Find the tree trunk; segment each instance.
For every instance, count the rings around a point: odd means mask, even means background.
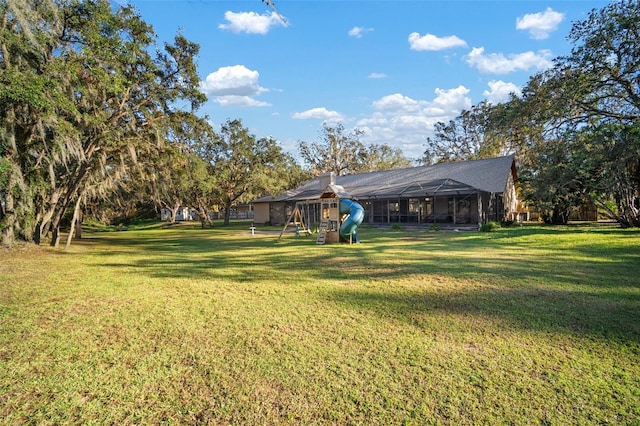
[[[56,189],[51,198],[49,210],[42,215],[42,219],[35,232],[38,234],[38,244],[40,243],[40,239],[44,237],[48,234],[51,226],[51,220],[53,217],[57,206],[61,196],[62,195],[60,190]]]
[[[53,230],[52,238],[50,245],[58,248],[60,240],[60,223],[64,215],[72,200],[76,197],[80,198],[81,188],[84,183],[89,172],[89,165],[86,163],[81,166],[73,183],[74,184],[68,186],[62,201],[58,204],[51,223]]]
[[[554,208],[551,220],[551,223],[557,225],[565,225],[568,223],[569,211],[568,209],[564,208],[559,205],[555,205]]]
[[[82,230],[83,214],[83,210],[79,208],[79,212],[78,217],[76,222],[75,235],[75,239],[82,239]]]
[[[230,222],[231,206],[230,204],[226,204],[224,208],[224,226],[229,225]]]
[[[34,242],[35,244],[40,245],[41,241],[41,224],[40,222],[36,224],[36,226],[34,230],[34,237],[33,235]]]
[[[59,224],[58,226],[54,226],[52,232],[52,238],[50,244],[50,246],[54,247],[58,247],[59,246],[60,238],[60,231]]]
[[[75,204],[73,216],[71,221],[70,228],[67,238],[65,249],[66,251],[70,247],[75,231],[76,226],[80,215],[80,211],[81,197],[79,196]]]
[[[14,244],[15,238],[14,227],[16,219],[15,210],[15,201],[11,191],[13,184],[13,179],[10,177],[9,182],[8,189],[5,194],[5,210],[4,219],[2,223],[2,232],[1,241],[3,246],[10,247]]]
[[[200,200],[198,200],[197,204],[198,212],[199,218],[200,216],[201,225],[203,229],[207,227],[207,226],[211,227],[213,226],[213,222],[206,207],[205,203]]]
[[[170,208],[171,214],[171,223],[175,223],[176,221],[177,212],[180,206],[178,205],[176,205]]]
[[[637,191],[630,189],[624,194],[623,203],[619,205],[619,209],[621,218],[617,221],[624,227],[640,227],[640,196]]]
[[[198,210],[198,215],[200,219],[202,229],[205,229],[208,222],[208,217],[206,210],[201,207]]]

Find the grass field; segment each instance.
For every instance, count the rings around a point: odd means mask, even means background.
[[[188,226],[138,228],[122,232],[89,232],[68,251],[29,246],[0,251],[0,424],[394,424],[640,424],[640,231],[601,227],[516,227],[489,233],[361,230],[362,245],[317,245],[312,238],[286,234],[280,241],[263,227],[252,238],[246,222],[205,230]]]

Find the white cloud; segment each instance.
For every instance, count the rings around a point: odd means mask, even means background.
[[[349,30],[348,35],[352,37],[358,38],[362,38],[364,34],[373,31],[373,28],[369,28],[361,27],[356,26]]]
[[[407,116],[420,117],[425,117],[430,120],[434,118],[438,120],[443,117],[456,116],[461,110],[471,107],[471,101],[468,95],[470,90],[461,85],[456,88],[450,89],[435,89],[436,96],[432,101],[414,99],[399,93],[385,96],[373,102],[372,106],[378,112],[397,118],[402,117],[405,121]]]
[[[434,125],[438,122],[447,122],[459,115],[462,110],[471,108],[472,103],[469,97],[469,89],[462,85],[451,89],[435,89],[435,97],[431,100],[420,100],[398,93],[385,96],[373,102],[374,113],[370,116],[362,119],[356,123],[356,127],[365,132],[361,140],[366,143],[391,144],[401,149],[408,158],[420,158],[424,150],[424,144],[427,137],[432,136]]]
[[[408,40],[410,45],[410,49],[420,51],[426,50],[435,51],[457,47],[466,47],[468,43],[454,35],[444,37],[440,37],[430,34],[426,34],[422,37],[418,32],[414,32],[409,35]]]
[[[399,93],[388,95],[372,103],[375,110],[391,113],[410,113],[419,111],[420,107],[420,102]]]
[[[358,120],[358,125],[366,127],[378,127],[386,125],[388,121],[386,117],[383,113],[378,112],[374,112],[372,116]]]
[[[516,19],[516,29],[529,31],[530,36],[535,39],[545,39],[549,37],[550,32],[556,31],[559,24],[564,20],[565,14],[555,11],[549,7],[543,12],[528,14]]]
[[[456,88],[446,90],[438,88],[434,90],[437,95],[433,102],[434,105],[440,107],[446,113],[457,111],[462,108],[467,108],[471,106],[471,101],[467,96],[470,90],[464,86],[461,85]]]
[[[291,114],[293,119],[319,119],[324,120],[330,122],[338,122],[343,120],[343,116],[339,113],[335,111],[330,111],[323,107],[319,107],[296,113]]]
[[[388,75],[387,75],[383,73],[374,73],[376,72],[372,73],[367,77],[370,79],[381,79],[388,78]]]
[[[224,96],[215,98],[214,101],[222,106],[237,106],[260,107],[271,106],[269,102],[260,101],[248,96]]]
[[[258,84],[259,75],[259,71],[251,70],[242,65],[234,65],[220,68],[216,71],[209,74],[204,81],[200,82],[200,87],[203,93],[214,98],[213,100],[222,105],[264,106],[268,106],[268,103],[255,100],[253,97],[269,90],[262,87]]]
[[[219,25],[218,28],[236,33],[261,34],[263,35],[268,33],[272,28],[279,25],[286,26],[286,22],[277,14],[269,12],[261,15],[254,12],[241,12],[237,13],[228,11],[225,14],[225,18],[228,23]]]
[[[488,83],[490,90],[483,91],[483,95],[489,103],[496,104],[510,100],[509,99],[511,94],[513,94],[517,96],[521,96],[521,92],[520,88],[513,83],[509,82],[505,82],[501,80],[493,80]]]
[[[519,70],[524,71],[534,68],[541,70],[552,66],[552,53],[548,50],[540,50],[536,53],[531,51],[510,55],[507,57],[501,53],[484,54],[484,47],[474,47],[470,53],[466,56],[466,61],[470,66],[478,68],[479,72],[494,74],[505,74]]]

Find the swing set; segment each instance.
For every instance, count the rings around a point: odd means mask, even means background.
[[[311,228],[312,224],[319,222],[319,215],[317,207],[320,203],[316,201],[302,201],[296,203],[295,207],[289,216],[278,238],[279,241],[290,226],[295,226],[296,230],[296,236],[300,236],[301,234],[308,235],[312,235],[313,231]]]

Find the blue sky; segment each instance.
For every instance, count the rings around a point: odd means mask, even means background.
[[[198,62],[202,89],[209,99],[200,112],[208,115],[216,128],[229,118],[238,119],[258,138],[272,136],[287,151],[297,157],[299,141],[319,141],[323,123],[342,122],[347,130],[357,128],[365,132],[361,139],[365,143],[387,144],[401,149],[408,158],[421,158],[425,140],[432,133],[434,123],[455,118],[461,111],[484,100],[496,103],[506,99],[509,92],[518,93],[531,75],[550,66],[552,59],[568,53],[571,47],[565,39],[573,22],[585,19],[590,10],[606,6],[607,1],[548,1],[526,0],[501,1],[361,0],[273,0],[277,10],[258,0],[236,1],[203,0],[130,0],[145,21],[153,26],[160,43],[172,39],[178,31],[201,46]]]

